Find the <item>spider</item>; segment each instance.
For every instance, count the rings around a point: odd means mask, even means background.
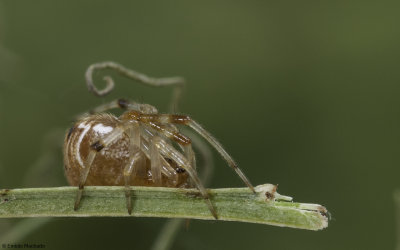
[[[65,174],[70,185],[79,187],[73,210],[78,210],[85,185],[90,186],[100,185],[111,186],[125,186],[126,207],[130,215],[132,211],[131,193],[130,186],[155,186],[185,188],[197,188],[208,207],[214,218],[218,218],[215,208],[211,202],[207,191],[200,180],[196,171],[196,161],[191,139],[180,132],[176,125],[188,126],[209,142],[235,171],[248,187],[254,192],[254,188],[232,158],[215,138],[194,120],[187,115],[173,114],[160,114],[154,106],[147,104],[142,104],[122,99],[118,99],[106,104],[100,105],[90,112],[80,116],[80,117],[66,134],[64,142],[64,166]],[[104,62],[91,65],[87,70],[85,76],[88,89],[98,96],[103,96],[109,93],[114,87],[114,81],[110,76],[103,77],[107,84],[103,90],[98,90],[94,85],[92,77],[94,70],[107,69],[113,69],[124,76],[152,86],[175,86],[173,105],[177,105],[184,81],[182,77],[159,78],[152,78],[124,67],[114,62]],[[105,112],[117,108],[125,110],[119,117]]]

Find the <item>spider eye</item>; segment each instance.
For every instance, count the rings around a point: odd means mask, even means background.
[[[187,171],[185,169],[178,167],[176,167],[175,171],[180,174],[180,173],[184,173]]]

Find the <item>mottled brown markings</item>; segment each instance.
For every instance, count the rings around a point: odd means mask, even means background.
[[[5,202],[8,202],[10,200],[6,198],[2,200]]]

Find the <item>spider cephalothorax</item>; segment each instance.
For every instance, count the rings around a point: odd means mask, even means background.
[[[79,207],[84,185],[124,185],[127,199],[127,209],[130,214],[132,210],[130,186],[158,186],[188,188],[195,187],[200,191],[214,217],[217,218],[217,214],[210,200],[207,192],[197,174],[195,157],[192,147],[191,139],[180,132],[176,125],[184,125],[191,128],[204,138],[214,147],[250,188],[254,193],[254,188],[230,156],[216,139],[196,122],[186,115],[169,114],[159,114],[156,108],[148,104],[141,104],[120,99],[101,106],[82,116],[78,120],[66,134],[64,145],[64,159],[65,171],[69,184],[79,187],[78,195],[75,203],[75,210]],[[109,93],[115,84],[110,77],[105,77],[107,84],[106,89],[100,91],[95,88],[92,81],[92,70],[97,69],[111,68],[126,76],[140,81],[146,84],[158,86],[173,85],[181,86],[184,81],[180,77],[155,79],[127,69],[118,64],[110,62],[91,65],[86,74],[86,78],[89,90],[100,96]],[[127,110],[119,117],[104,112],[116,108]],[[176,100],[180,92],[179,89],[175,91]]]

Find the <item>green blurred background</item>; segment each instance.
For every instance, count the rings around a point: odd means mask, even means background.
[[[279,184],[279,193],[293,196],[296,201],[318,203],[326,206],[333,215],[329,227],[321,232],[306,231],[245,223],[192,221],[188,230],[182,228],[172,249],[394,249],[396,244],[395,206],[392,193],[399,187],[400,113],[400,28],[399,1],[379,1],[72,1],[0,1],[0,188],[68,185],[64,177],[61,150],[58,143],[76,115],[108,100],[124,97],[154,105],[166,112],[171,90],[145,87],[118,77],[115,92],[102,100],[87,92],[83,76],[88,65],[99,61],[112,60],[152,76],[183,76],[189,81],[180,110],[198,120],[222,142],[254,184],[270,183]],[[148,249],[166,220],[142,218],[57,218],[31,233],[20,242],[45,243],[48,249]],[[244,184],[214,152],[217,167],[210,187],[238,187]],[[0,232],[4,232],[18,220],[0,220]]]

